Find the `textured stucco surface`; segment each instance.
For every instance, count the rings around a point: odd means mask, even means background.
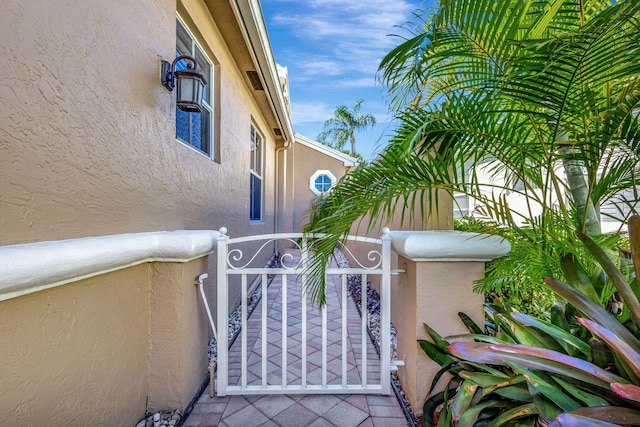
[[[250,55],[241,36],[224,39],[210,10],[226,2],[219,0],[177,2],[168,0],[117,0],[105,3],[97,0],[50,0],[45,3],[8,0],[3,3],[0,19],[0,178],[0,245],[146,231],[185,229],[218,229],[224,225],[232,236],[274,232],[276,146],[272,113],[262,109],[264,93],[248,88],[244,69],[239,69],[231,51],[238,57]],[[175,140],[175,97],[159,83],[159,59],[174,57],[176,9],[215,65],[218,81],[217,140],[219,159],[213,160]],[[249,223],[249,146],[251,122],[264,134],[264,219],[258,223]],[[238,301],[238,292],[229,293],[232,304]],[[210,277],[215,277],[215,261],[209,268]],[[211,294],[211,304],[215,307],[215,296]]]
[[[0,213],[0,245],[4,245],[148,231],[228,228],[230,237],[274,232],[276,141],[274,115],[263,107],[269,104],[264,94],[248,87],[244,68],[251,62],[250,54],[240,33],[224,38],[218,27],[224,24],[212,10],[231,10],[226,0],[117,0],[106,2],[95,0],[49,0],[45,2],[3,1],[0,17]],[[175,94],[167,91],[159,82],[159,60],[174,58],[176,10],[180,14],[216,67],[216,140],[218,157],[214,160],[175,140]],[[142,386],[137,376],[147,370],[132,363],[132,371],[110,372],[118,377],[115,382],[102,377],[111,351],[102,352],[106,357],[85,370],[78,391],[87,386],[89,401],[101,399],[117,411],[144,413],[146,378]],[[258,223],[249,222],[249,181],[250,127],[252,122],[264,135],[264,220]],[[17,344],[0,350],[15,357],[19,349],[40,348],[38,327],[33,339],[12,321],[5,309],[38,298],[42,306],[52,292],[69,292],[85,285],[73,284],[5,302],[0,313],[4,328],[24,332],[11,337]],[[66,371],[52,368],[43,381],[34,376],[37,393],[28,394],[11,404],[2,401],[0,415],[12,411],[15,417],[55,391],[57,381],[62,381]],[[140,401],[128,399],[120,405],[121,396],[111,398],[108,389],[121,378],[133,384],[126,387],[140,387]],[[62,328],[70,322],[79,328],[82,316],[63,311],[56,317],[47,318],[51,328]],[[127,303],[135,303],[135,298],[122,297],[123,303],[114,304],[109,314],[126,319]],[[192,294],[184,296],[190,316],[200,316],[203,310]],[[95,331],[90,343],[119,334],[119,327]],[[182,391],[205,379],[202,369],[181,384]],[[45,341],[51,346],[31,355],[65,351],[59,341]],[[95,419],[66,422],[57,419],[56,425],[98,425],[98,414]],[[99,281],[107,289],[125,283],[106,280],[115,273],[85,281]],[[209,283],[215,285],[215,256],[208,261]],[[79,308],[94,297],[80,293],[72,298]],[[194,347],[184,344],[179,351],[186,357],[193,357]],[[239,290],[230,291],[231,305],[239,300]],[[48,404],[37,411],[63,412]],[[212,308],[216,306],[215,291],[208,292]],[[3,387],[0,400],[13,393]],[[238,68],[238,58],[245,58],[243,69]],[[48,365],[43,356],[39,366]],[[145,325],[145,342],[149,325]],[[111,294],[102,299],[108,303]]]
[[[130,425],[144,414],[147,396],[148,333],[149,323],[149,264],[138,266],[37,293],[0,302],[0,376],[2,383],[0,390],[0,426],[55,426]]]
[[[399,268],[407,270],[398,276],[398,284],[392,287],[392,323],[398,326],[398,357],[405,361],[405,366],[399,368],[398,374],[409,401],[416,412],[421,412],[423,404],[432,381],[440,366],[428,358],[420,348],[417,339],[428,339],[423,324],[427,324],[443,336],[467,333],[466,329],[458,317],[457,312],[463,312],[471,317],[478,325],[484,322],[483,304],[484,296],[472,292],[473,281],[484,277],[484,262],[415,262],[398,255]]]
[[[294,232],[299,232],[308,221],[307,213],[312,201],[317,196],[309,189],[309,179],[317,170],[329,170],[338,180],[345,175],[347,170],[342,161],[331,157],[306,146],[301,144],[295,144],[293,147],[294,165],[295,164],[294,176],[292,180],[293,206],[293,226]]]
[[[193,397],[206,376],[207,370],[208,325],[194,278],[207,269],[206,258],[183,264],[169,263],[153,263],[151,270],[149,346],[149,387],[148,410],[155,411],[170,408],[185,408]]]

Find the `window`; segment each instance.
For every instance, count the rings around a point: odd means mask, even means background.
[[[190,113],[183,111],[176,107],[176,138],[180,141],[211,157],[212,149],[212,104],[211,100],[213,83],[212,74],[213,66],[179,18],[177,20],[176,51],[176,57],[182,55],[188,55],[193,57],[196,61],[197,65],[197,69],[204,77],[207,82],[203,98],[203,111],[200,113]],[[176,70],[186,69],[186,62],[182,60],[176,64]]]
[[[263,187],[262,173],[263,161],[263,138],[253,125],[251,127],[251,138],[250,145],[251,149],[250,170],[250,221],[262,221],[262,201]]]
[[[314,194],[319,195],[327,193],[335,184],[337,180],[335,176],[331,172],[327,170],[317,170],[310,178],[310,189]]]
[[[326,175],[321,175],[316,178],[315,183],[315,188],[320,192],[324,192],[328,191],[331,187],[332,182],[330,178]]]

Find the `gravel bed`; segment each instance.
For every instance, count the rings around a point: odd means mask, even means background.
[[[178,409],[173,410],[169,410],[153,413],[147,414],[146,418],[139,421],[136,425],[136,427],[171,427],[175,426],[180,422],[182,415],[181,411]]]

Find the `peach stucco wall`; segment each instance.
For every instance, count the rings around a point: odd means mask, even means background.
[[[25,296],[0,302],[0,331],[1,337],[0,362],[0,426],[51,426],[130,425],[144,415],[148,393],[147,371],[148,359],[149,301],[149,263]]]
[[[178,408],[184,410],[206,380],[208,364],[207,351],[209,327],[194,278],[206,271],[208,260],[206,256],[187,262],[147,263],[0,302],[0,379],[0,426],[82,426],[95,425],[132,426],[148,412]]]
[[[243,70],[239,70],[230,50],[246,49],[241,38],[224,40],[209,9],[225,1],[117,0],[107,2],[92,0],[29,2],[10,0],[3,2],[0,17],[0,167],[0,245],[144,231],[228,228],[230,236],[274,232],[276,140],[272,112],[261,110],[256,97],[263,96],[247,86]],[[174,58],[176,9],[215,64],[219,81],[219,110],[215,111],[219,159],[213,160],[175,140],[175,96],[159,83],[159,60]],[[264,218],[260,223],[249,222],[249,147],[251,122],[264,134]],[[231,292],[232,305],[238,300],[238,292]],[[215,278],[215,261],[208,271]],[[215,294],[209,297],[215,308]]]
[[[484,320],[483,306],[484,295],[472,293],[473,282],[484,277],[484,262],[418,262],[398,255],[399,269],[405,270],[397,276],[397,281],[392,287],[391,299],[392,303],[391,313],[392,323],[399,328],[397,347],[398,358],[406,363],[399,368],[398,375],[408,400],[416,413],[422,413],[422,407],[433,379],[441,367],[426,356],[416,340],[428,338],[423,324],[427,324],[444,337],[468,332],[456,313],[463,312],[469,316],[478,324],[482,325]],[[438,392],[444,386],[440,382]]]
[[[170,263],[154,263],[151,273],[151,283],[163,285],[151,287],[150,293],[150,314],[149,345],[150,353],[156,357],[149,357],[149,392],[148,408],[153,411],[169,408],[185,408],[206,376],[208,364],[207,351],[209,325],[198,294],[198,288],[193,284],[194,278],[207,269],[206,257],[186,264]]]
[[[275,231],[276,141],[273,112],[264,109],[266,97],[250,88],[235,59],[250,56],[239,33],[230,40],[222,36],[212,7],[230,8],[225,0],[50,0],[43,2],[7,0],[0,6],[0,245],[161,230],[227,228],[231,237]],[[14,425],[26,411],[40,421],[47,414],[52,425],[97,425],[107,412],[123,418],[110,418],[108,425],[125,425],[144,414],[148,397],[150,409],[170,399],[182,408],[206,375],[206,343],[208,330],[193,282],[194,275],[208,271],[209,300],[215,311],[215,257],[201,259],[195,267],[138,267],[3,302],[0,311],[2,386],[0,390],[0,425]],[[175,96],[159,83],[159,60],[174,58],[176,11],[182,17],[216,67],[217,81],[212,83],[219,99],[215,116],[218,155],[214,160],[175,140]],[[249,222],[249,165],[251,124],[257,127],[264,137],[264,214],[262,222]],[[185,332],[168,358],[153,360],[147,355],[164,348],[153,336],[153,322]],[[147,382],[161,384],[167,371],[181,368],[180,383],[163,389],[169,396],[150,396]],[[72,420],[62,418],[83,400],[93,415]],[[150,282],[172,278],[190,286],[154,289]],[[167,315],[167,297],[179,295],[185,305]],[[172,321],[198,325],[188,333],[175,326]],[[231,306],[239,299],[239,291],[230,290]],[[19,372],[34,369],[25,382]]]
[[[295,144],[293,147],[293,152],[295,168],[292,182],[293,206],[293,231],[299,232],[308,221],[307,212],[311,205],[312,200],[317,196],[310,190],[309,183],[310,178],[317,170],[329,170],[338,180],[347,173],[347,168],[342,161],[331,157],[306,146],[301,144]]]
[[[248,221],[249,135],[252,119],[266,135],[265,170],[274,171],[274,139],[267,125],[204,4],[199,1],[186,1],[186,20],[196,22],[208,53],[219,63],[221,108],[219,122],[220,163],[212,160],[175,140],[174,96],[159,84],[159,59],[174,57],[176,4],[173,0],[120,0],[105,3],[99,0],[30,2],[10,0],[3,3],[0,24],[1,54],[0,62],[0,103],[3,107],[0,119],[0,186],[2,190],[0,201],[0,244],[6,244],[120,233],[172,229],[216,229],[225,225],[233,234],[242,235],[257,229],[272,229],[273,203],[266,203],[265,224],[250,226]],[[265,181],[266,189],[265,200],[273,200],[274,178],[268,177]]]

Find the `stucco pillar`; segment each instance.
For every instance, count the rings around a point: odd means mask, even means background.
[[[391,233],[393,250],[398,254],[398,268],[406,271],[399,274],[397,283],[392,290],[392,322],[397,330],[398,356],[406,365],[399,367],[398,373],[403,389],[414,411],[420,413],[430,385],[440,367],[426,356],[419,346],[416,340],[428,338],[423,323],[427,324],[443,336],[466,333],[467,331],[458,316],[458,312],[464,312],[480,325],[484,322],[483,304],[484,296],[472,292],[473,281],[484,277],[485,262],[504,255],[511,249],[509,243],[499,237],[454,231],[397,231]]]
[[[147,410],[152,411],[174,408],[185,409],[207,376],[207,366],[208,324],[204,308],[195,281],[197,276],[208,271],[208,256],[184,263],[151,263],[150,313],[149,328],[149,391]]]

